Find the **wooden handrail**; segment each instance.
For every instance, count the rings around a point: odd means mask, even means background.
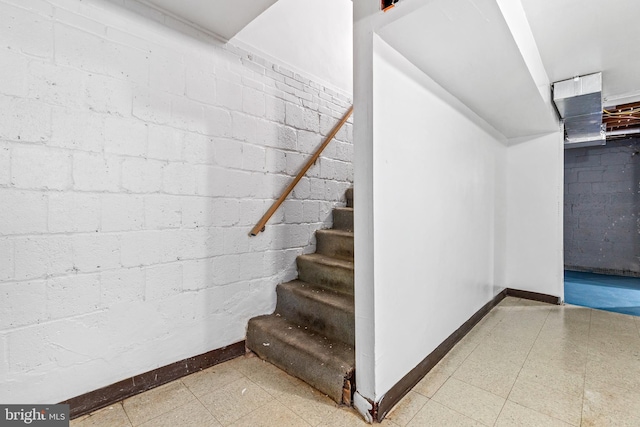
[[[255,236],[264,230],[267,222],[288,196],[294,188],[319,157],[325,148],[338,132],[351,115],[353,111],[353,106],[351,106],[344,115],[341,120],[337,123],[321,145],[307,162],[291,183],[286,188],[283,193],[272,205],[253,228],[250,233],[250,236]]]

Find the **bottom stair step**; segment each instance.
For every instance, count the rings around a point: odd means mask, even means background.
[[[327,395],[338,403],[349,403],[354,385],[355,359],[354,347],[341,342],[329,339],[276,315],[267,315],[254,318],[249,321],[247,333],[247,347],[264,359],[279,367],[288,373],[299,378]]]

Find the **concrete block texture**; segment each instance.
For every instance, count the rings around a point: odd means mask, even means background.
[[[351,94],[342,93],[230,43],[221,43],[191,27],[172,28],[172,19],[136,2],[103,0],[66,1],[52,0],[0,0],[0,281],[0,367],[6,387],[0,387],[0,401],[8,403],[62,401],[170,363],[244,340],[248,319],[274,310],[277,285],[296,278],[296,257],[315,250],[314,231],[328,227],[331,209],[345,205],[344,190],[352,185],[352,126],[349,122],[258,237],[249,237],[249,232],[352,102]]]
[[[640,138],[608,141],[607,146],[565,150],[564,248],[565,268],[574,269],[636,276],[640,276]]]

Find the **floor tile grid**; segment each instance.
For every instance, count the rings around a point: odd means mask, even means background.
[[[123,401],[117,403],[122,409],[122,411],[127,418],[127,419],[132,427],[134,426],[133,422],[131,418],[124,407],[123,402]]]
[[[127,417],[128,425],[135,426],[153,422],[154,420],[158,420],[163,416],[177,410],[182,406],[173,407],[167,405],[162,412],[155,412],[154,418],[143,418],[141,422],[136,422],[136,417],[132,418],[131,408],[127,409],[123,402],[117,404],[122,410],[123,415]],[[183,406],[195,401],[196,401],[206,409],[218,422],[222,422],[217,418],[215,413],[212,412],[202,400],[200,396],[196,395],[189,384],[185,381],[181,380],[177,380],[173,383],[178,383],[182,386],[184,391],[190,394]],[[278,399],[280,397],[269,389],[262,387],[259,383],[255,383],[253,380],[243,373],[240,373],[244,378],[252,383],[257,387],[261,388],[266,392],[272,395],[273,399]],[[261,406],[258,406],[248,413],[242,416],[241,418],[249,417],[250,414],[258,410]],[[505,313],[513,308],[509,305],[500,307]],[[488,333],[499,324],[499,320],[484,333]],[[480,341],[477,341],[474,346],[467,355],[470,354]],[[268,401],[264,401],[262,405],[263,406],[268,404]],[[128,400],[136,398],[134,397],[124,401],[125,404]],[[387,424],[392,425],[392,420]],[[147,393],[152,393],[155,391],[153,390]],[[77,420],[79,421],[83,419],[82,418]]]
[[[562,420],[546,413],[542,413],[507,399],[501,412],[500,416],[496,421],[495,426],[512,425],[569,425],[566,420]],[[591,359],[586,355],[584,365],[578,370],[581,371],[579,393],[580,395],[579,418],[570,424],[587,426],[596,425],[640,425],[637,421],[640,418],[633,418],[631,424],[624,417],[609,414],[606,418],[597,419],[593,425],[593,420],[585,422],[583,415],[585,411],[586,393],[586,361]],[[562,329],[562,326],[552,324],[550,314],[554,311],[559,309],[561,313],[565,310],[569,310],[574,309],[570,306],[565,306],[548,310],[545,320],[541,325],[534,341],[534,345],[539,344],[543,347],[549,347],[557,344],[556,339],[552,334],[551,340],[541,335],[545,327]],[[426,399],[426,403],[422,402],[419,408],[414,408],[410,418],[412,422],[400,425],[409,425],[410,427],[424,425],[433,425],[431,424],[421,424],[413,422],[419,420],[424,422],[430,418],[423,416],[426,408],[431,401]],[[584,323],[588,326],[581,336],[584,341],[588,342],[591,335],[594,314],[595,310],[585,308],[584,312],[588,314],[587,318]],[[638,320],[627,316],[618,318],[605,315],[607,319],[615,319],[610,322],[631,322],[631,327],[638,326]],[[390,415],[394,420],[399,417],[394,416],[396,411],[400,411],[407,410],[406,406],[403,401]],[[567,322],[571,323],[577,320],[571,320],[570,312],[566,312],[561,319],[562,323]],[[455,411],[461,418],[456,420],[457,424],[453,423],[450,425],[463,425],[462,419],[471,420],[459,412]],[[534,347],[532,346],[529,350],[526,360],[530,359],[532,355],[531,353]],[[591,341],[589,348],[593,351],[594,345]],[[507,416],[502,418],[508,408],[509,410]],[[611,333],[615,336],[615,329],[611,329]],[[514,422],[514,416],[521,417]],[[629,404],[637,408],[638,404]],[[624,390],[620,390],[620,394],[624,394]],[[634,338],[635,342],[640,342]],[[618,324],[616,327],[621,328]]]
[[[466,343],[473,343],[471,348],[458,366],[458,367],[462,365],[482,342],[484,338],[489,337],[508,316],[509,313],[515,309],[517,303],[521,299],[511,297],[507,297],[495,307],[476,325],[456,345],[463,345]],[[496,308],[500,309],[501,311],[500,317],[491,326],[487,327],[486,323],[490,321],[489,316],[493,314]],[[449,352],[452,353],[457,348],[455,347]],[[442,360],[446,359],[449,354],[447,354]],[[482,329],[486,329],[486,331],[480,332]]]
[[[131,427],[132,425],[123,407],[121,402],[119,402],[109,406],[95,411],[89,414],[84,415],[75,419],[70,422],[70,426],[94,426],[127,427]]]
[[[505,320],[518,304],[520,299],[507,297],[497,306],[502,312],[500,319],[490,328],[479,335],[482,337],[490,336]],[[480,344],[482,340],[479,340],[470,352],[466,356],[461,362],[459,366],[452,372],[447,380],[451,379],[454,375],[473,353]],[[447,408],[465,418],[469,419],[468,415],[464,414],[456,409],[449,406],[445,403],[439,402]],[[472,334],[477,331],[472,330],[468,336],[462,339],[461,344]],[[439,391],[446,382],[446,381],[435,391]],[[481,322],[478,326],[481,328],[485,325]],[[469,386],[476,387],[471,385]]]
[[[535,339],[533,340],[531,345],[524,360],[527,360],[530,354],[534,344],[539,340],[541,332],[545,325],[551,312],[550,308],[546,310],[545,319],[540,325],[539,329],[537,330]],[[499,413],[496,418],[495,423],[489,423],[492,425],[498,422],[508,403],[512,403],[514,405],[521,406],[514,402],[510,402],[507,397],[504,401],[501,409]],[[541,414],[533,409],[527,408],[528,411],[529,409],[532,413],[536,413],[542,417],[547,417],[549,415]],[[448,408],[453,410],[467,419],[467,415],[462,414],[454,409]],[[515,379],[514,382],[511,386],[511,390],[515,385]],[[520,368],[521,370],[524,365],[524,361]],[[495,325],[497,327],[499,323]],[[476,387],[471,385],[469,386]]]
[[[391,412],[383,424],[392,427],[418,427],[432,425],[479,426],[478,417],[488,426],[545,425],[581,425],[640,425],[640,392],[634,391],[636,372],[640,373],[640,335],[638,319],[629,316],[606,314],[598,310],[586,309],[576,315],[571,306],[548,307],[543,322],[531,303],[509,298],[483,320],[440,361],[447,368],[433,382],[430,395],[416,386]],[[307,427],[344,426],[362,426],[366,425],[352,409],[338,407],[315,393],[305,384],[255,357],[242,357],[216,366],[152,390],[73,421],[72,426],[146,427],[183,426],[211,427],[223,425],[240,426],[261,426],[284,425]],[[519,336],[528,335],[523,342],[534,342],[526,350],[526,355],[506,398],[494,396],[490,418],[469,412],[469,407],[460,407],[461,411],[456,410],[456,402],[430,398],[447,386],[449,397],[455,398],[455,385],[461,392],[472,390],[490,397],[491,392],[451,377],[499,325],[503,325],[496,336],[507,344]],[[210,401],[226,400],[235,403],[243,387],[262,395],[253,406],[226,420],[208,406],[206,396],[212,394]],[[573,398],[548,409],[545,402],[555,402],[554,394],[563,383],[548,384],[546,376],[562,373],[563,362],[571,366],[573,389],[559,393],[561,399],[569,393]],[[517,396],[513,395],[527,362],[534,359],[543,367],[548,360],[552,366],[536,380],[525,375]],[[629,365],[633,369],[629,378],[611,376],[608,371],[615,368],[621,376]],[[583,345],[586,351],[586,357],[574,364],[574,358]],[[200,423],[188,415],[194,407],[200,413]],[[573,408],[573,415],[566,416],[557,409]],[[228,398],[224,395],[232,387],[236,392],[236,398]],[[613,411],[611,404],[621,407],[621,411]],[[214,388],[219,389],[215,396],[208,391]],[[187,422],[174,423],[182,416]],[[531,319],[536,319],[535,327],[531,328]],[[537,373],[538,366],[528,366]],[[537,393],[527,399],[529,391]],[[154,402],[160,397],[162,405]],[[438,363],[432,372],[442,366]],[[586,383],[591,374],[591,384]],[[545,349],[552,350],[548,356]],[[523,316],[516,315],[519,310]]]
[[[503,306],[506,310],[502,318],[485,334],[488,336],[498,328],[502,323],[508,319],[509,315],[516,311],[516,306],[521,308],[521,304],[528,306],[531,302],[528,300],[523,300],[519,298],[508,297],[503,300]],[[526,356],[520,366],[520,369],[516,378],[524,365],[524,361],[526,361],[533,347],[533,343],[537,340],[550,312],[549,310],[544,321],[536,334],[536,336]],[[491,424],[495,426],[503,412],[508,401],[508,397],[504,399],[503,404],[497,416],[495,422]],[[515,384],[515,381],[511,386],[511,388],[508,394],[509,395]],[[477,387],[476,385],[468,384],[473,387]],[[472,351],[467,357],[467,360],[471,355]],[[491,391],[484,390],[486,391],[493,394]],[[464,414],[460,414],[466,417],[468,416]],[[454,372],[450,377],[453,377]],[[455,411],[456,409],[450,408],[451,409]]]
[[[133,426],[141,426],[150,423],[157,423],[162,416],[163,418],[185,406],[199,401],[197,397],[190,388],[185,385],[181,378],[151,390],[145,393],[124,400],[122,403],[124,410]],[[152,401],[140,401],[145,395],[150,396],[149,400],[154,396],[157,397]],[[151,409],[152,411],[151,415],[144,413]],[[140,414],[140,406],[142,406],[142,414]],[[163,393],[165,391],[172,390],[171,392]]]
[[[448,358],[455,357],[456,351],[460,351],[460,348],[471,343],[471,350],[467,349],[467,353],[459,362],[458,366],[450,373],[445,381],[434,389],[434,394],[438,392],[443,385],[450,379],[458,368],[463,365],[476,348],[481,344],[482,338],[488,336],[504,321],[507,316],[518,304],[522,300],[518,298],[507,297],[492,310],[488,315],[496,316],[495,311],[496,308],[502,311],[499,319],[493,324],[485,330],[486,324],[490,319],[486,316],[464,337],[453,348],[431,372],[438,369],[438,366],[448,362]],[[386,419],[396,422],[398,418],[403,418],[403,422],[398,424],[402,427],[406,426],[421,425],[412,423],[418,419],[420,414],[432,398],[428,396],[420,393],[418,387],[414,387],[392,410],[388,415]],[[406,401],[416,400],[411,394],[416,393],[427,400],[416,407],[410,408],[412,405]],[[462,419],[472,420],[468,416],[444,404],[447,409],[459,415],[461,418],[457,419],[458,423]],[[403,413],[407,411],[412,412],[408,417]],[[440,403],[433,401],[435,404],[442,405]]]
[[[259,404],[254,408],[231,423],[227,422],[223,419],[219,419],[220,415],[213,412],[203,400],[203,397],[208,395],[199,396],[195,395],[189,386],[181,379],[179,379],[144,393],[125,400],[102,410],[104,411],[121,408],[124,416],[126,416],[128,423],[125,425],[135,427],[145,425],[156,425],[171,413],[189,404],[196,402],[216,421],[215,425],[225,426],[226,425],[231,425],[240,421],[244,418],[249,418],[252,414],[268,404],[276,402],[282,404],[270,392],[253,381],[245,375],[241,373],[242,377],[241,379],[247,382],[252,386],[260,389],[270,396],[270,398]],[[127,402],[150,393],[156,392],[163,387],[172,386],[180,385],[181,390],[189,394],[187,401],[179,406],[170,406],[175,400],[175,395],[162,401],[168,405],[161,405],[165,410],[155,412],[153,417],[144,418],[136,423],[136,417],[132,407],[127,408]],[[72,425],[113,425],[108,421],[104,424],[90,421],[89,416],[84,416],[72,421]],[[298,424],[305,426],[313,426],[296,415]],[[96,411],[93,415],[101,411]],[[225,384],[219,388],[225,387]]]
[[[636,335],[639,318],[626,315],[621,315],[600,310],[592,310],[591,327],[589,337],[589,360],[585,377],[585,385],[583,399],[583,425],[587,426],[611,424],[622,425],[640,425],[640,394],[638,388],[640,373],[640,336]]]
[[[219,422],[215,416],[200,400],[186,384],[180,379],[179,379],[163,385],[155,389],[150,390],[144,393],[148,393],[152,392],[160,387],[164,387],[172,385],[180,385],[182,390],[184,390],[189,393],[189,400],[185,403],[176,407],[162,405],[166,410],[160,412],[156,412],[154,417],[150,418],[146,418],[140,422],[136,422],[136,417],[132,408],[127,408],[127,403],[138,396],[134,396],[119,403],[122,407],[132,427],[144,425],[148,423],[152,424],[159,421],[159,420],[172,412],[177,410],[190,403],[197,402],[215,419]],[[172,398],[166,400],[170,402],[176,399]]]
[[[213,396],[213,401],[222,399],[218,390],[201,396],[195,395],[199,400],[222,425],[256,425],[255,414],[262,411],[268,405],[276,406],[280,405],[281,412],[288,412],[287,424],[302,422],[304,426],[319,426],[322,421],[342,409],[326,396],[300,380],[290,376],[278,368],[253,355],[248,355],[225,363],[244,377],[221,388],[233,386],[237,381],[245,381],[265,392],[271,397],[237,419],[230,422],[214,410],[211,409],[211,402],[207,402],[207,397]]]
[[[485,336],[489,336],[515,311],[518,304],[522,302],[522,299],[518,298],[507,297],[497,306],[505,308],[502,318],[491,328],[487,331]],[[498,414],[495,421],[492,425],[496,425],[495,424],[503,411],[507,401],[507,399],[505,399],[499,413]],[[466,414],[462,414],[453,408],[449,408],[462,415],[468,417]],[[469,354],[465,360],[469,358],[475,349],[469,353]],[[456,370],[456,371],[462,367],[462,363]],[[480,342],[477,342],[476,349],[480,344]],[[454,373],[452,373],[450,378],[453,378]],[[469,384],[471,386],[475,387],[475,385]],[[480,422],[478,419],[474,421]]]
[[[220,415],[211,410],[209,406],[203,401],[205,396],[207,396],[215,392],[215,390],[210,393],[199,397],[194,395],[194,396],[218,422],[221,426],[234,425],[239,423],[244,419],[249,420],[253,414],[259,411],[264,407],[271,404],[275,404],[279,403],[282,404],[273,391],[268,389],[257,383],[243,373],[240,374],[244,377],[240,380],[234,381],[233,383],[244,380],[249,383],[248,385],[257,387],[269,395],[271,399],[266,399],[258,404],[248,412],[230,423],[225,421]],[[297,415],[295,414],[301,425],[312,426]],[[271,411],[272,416],[276,411]],[[249,387],[245,387],[246,390]]]
[[[546,410],[542,410],[535,404],[531,405],[522,401],[522,391],[518,389],[520,396],[515,395],[517,385],[522,380],[526,385],[528,380],[522,376],[526,365],[541,356],[539,355],[533,357],[532,352],[535,347],[550,348],[554,345],[553,341],[548,341],[542,333],[547,327],[552,330],[555,326],[551,324],[551,313],[556,308],[549,308],[545,321],[541,326],[533,345],[528,354],[504,406],[511,405],[511,410],[516,405],[531,411],[530,416],[535,412],[540,420],[546,419],[545,423],[552,425],[556,423],[564,425],[573,425],[578,426],[581,424],[582,406],[582,397],[584,394],[584,372],[586,366],[582,368],[580,388],[579,387],[580,399],[580,421],[568,421],[566,415],[563,420],[557,414],[545,407]],[[529,387],[533,386],[538,389],[546,389],[546,394],[553,395],[554,393],[565,394],[565,390],[550,389],[540,383],[528,383]],[[500,417],[495,425],[500,425],[501,418]],[[558,309],[564,310],[566,306],[562,306]],[[591,310],[587,309],[590,317]]]
[[[580,423],[581,427],[583,425],[583,421],[585,408],[585,402],[586,382],[586,371],[583,384],[582,395],[581,419]],[[591,333],[591,327],[593,315],[593,309],[592,309],[590,310],[589,311],[589,328],[588,337],[590,337]],[[590,350],[590,346],[587,348],[589,348],[587,356],[587,363],[585,366],[585,371],[586,369],[586,365],[588,365],[589,361]]]
[[[460,368],[469,357],[481,343],[483,338],[490,335],[500,324],[510,311],[514,309],[516,301],[521,300],[508,297],[496,306],[502,311],[499,321],[498,320],[485,331],[480,334],[480,330],[484,329],[488,320],[486,316],[464,337],[450,351],[434,369],[441,363],[446,363],[448,358],[455,355],[455,352],[460,350],[460,347],[466,345],[470,345],[470,349],[467,349],[467,353],[459,362],[456,368],[452,370],[447,379],[452,377],[456,370]],[[436,392],[443,386],[441,385],[434,390]],[[511,300],[512,304],[508,304]]]
[[[528,351],[526,356],[523,361],[517,376],[516,377],[516,381],[519,376],[526,361],[529,357],[536,341],[539,339],[541,331],[543,330],[544,326],[548,319],[552,309],[548,309],[546,314],[545,319],[542,323],[531,346]],[[505,410],[507,403],[515,385],[515,380],[509,392],[509,394],[505,400],[501,410],[496,419],[493,425],[496,425],[501,416]]]

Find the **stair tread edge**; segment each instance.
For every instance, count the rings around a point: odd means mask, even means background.
[[[294,323],[281,316],[271,315],[259,316],[250,320],[264,332],[275,336],[286,344],[320,359],[323,362],[332,365],[339,369],[344,368],[353,369],[355,364],[355,352],[353,347],[338,340],[331,340],[332,347],[327,351],[323,344],[318,343],[319,339],[324,339],[325,337],[312,331],[301,329]],[[311,348],[307,348],[297,345],[296,339],[309,343]],[[320,351],[316,350],[320,348],[324,350],[335,358],[325,357],[328,355]],[[283,330],[284,327],[292,329]],[[337,360],[337,363],[331,363]]]

